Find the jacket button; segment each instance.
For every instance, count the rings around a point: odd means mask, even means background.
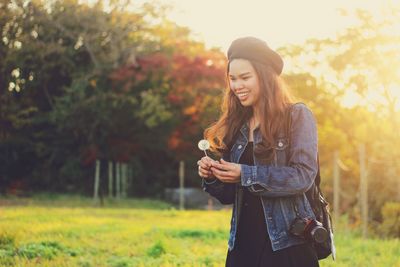
[[[283,147],[283,143],[280,141],[278,144],[279,147]]]
[[[239,151],[242,147],[242,145],[239,145],[238,147]]]

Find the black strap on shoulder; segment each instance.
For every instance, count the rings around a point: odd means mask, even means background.
[[[292,112],[293,106],[297,104],[295,103],[289,105],[285,113],[285,119],[286,123],[285,126],[285,130],[286,138],[288,138],[289,144],[289,148],[290,150],[291,138],[291,128]],[[320,183],[321,181],[320,176],[319,159],[319,155],[317,152],[317,163],[318,167],[317,174],[315,178],[315,185],[319,188]]]

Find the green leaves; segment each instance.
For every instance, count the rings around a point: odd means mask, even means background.
[[[162,123],[168,122],[172,117],[172,113],[169,109],[168,105],[162,97],[161,95],[155,94],[153,90],[150,89],[141,93],[141,100],[140,107],[137,111],[137,115],[140,119],[144,120],[145,125],[150,128],[153,128],[157,126]]]

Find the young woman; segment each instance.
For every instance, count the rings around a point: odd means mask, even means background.
[[[280,75],[283,68],[283,62],[280,56],[263,41],[253,37],[245,37],[233,41],[228,51],[228,60],[227,75],[229,87],[226,91],[222,107],[222,117],[205,131],[205,137],[211,144],[211,149],[221,154],[222,158],[218,161],[205,157],[198,161],[199,174],[203,179],[203,188],[223,204],[233,204],[233,208],[226,266],[297,266],[302,267],[319,266],[315,251],[307,239],[293,234],[291,229],[295,219],[316,218],[304,193],[312,186],[318,169],[317,156],[317,133],[315,120],[310,110],[303,104],[293,104],[289,95],[282,83]],[[285,125],[290,118],[290,130],[285,129]]]

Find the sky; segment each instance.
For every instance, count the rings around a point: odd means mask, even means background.
[[[215,47],[221,48],[225,53],[231,41],[239,37],[252,35],[265,40],[271,48],[276,49],[287,44],[301,43],[310,38],[321,38],[333,36],[338,32],[356,23],[354,18],[341,15],[340,8],[350,11],[360,7],[376,13],[382,6],[393,5],[400,6],[400,0],[336,0],[332,1],[324,0],[278,0],[274,1],[268,0],[247,0],[243,1],[231,0],[158,0],[158,2],[174,6],[167,16],[179,25],[189,27],[193,33],[193,37],[204,42],[208,48]]]
[[[180,25],[190,28],[194,38],[205,43],[207,48],[218,47],[225,53],[233,40],[237,38],[250,35],[265,40],[273,50],[289,44],[300,44],[311,38],[334,38],[336,34],[349,27],[357,25],[358,21],[354,16],[354,10],[363,8],[373,14],[375,18],[382,18],[381,10],[393,6],[400,7],[400,0],[277,0],[244,0],[240,1],[234,0],[157,0],[160,2],[172,6],[172,10],[168,14],[168,18]],[[360,97],[355,94],[347,93],[342,100],[344,106],[353,106],[361,101]],[[378,101],[379,97],[373,89],[366,99]],[[397,87],[392,90],[393,96],[400,98],[400,91]],[[398,108],[400,111],[400,101],[398,101]]]

